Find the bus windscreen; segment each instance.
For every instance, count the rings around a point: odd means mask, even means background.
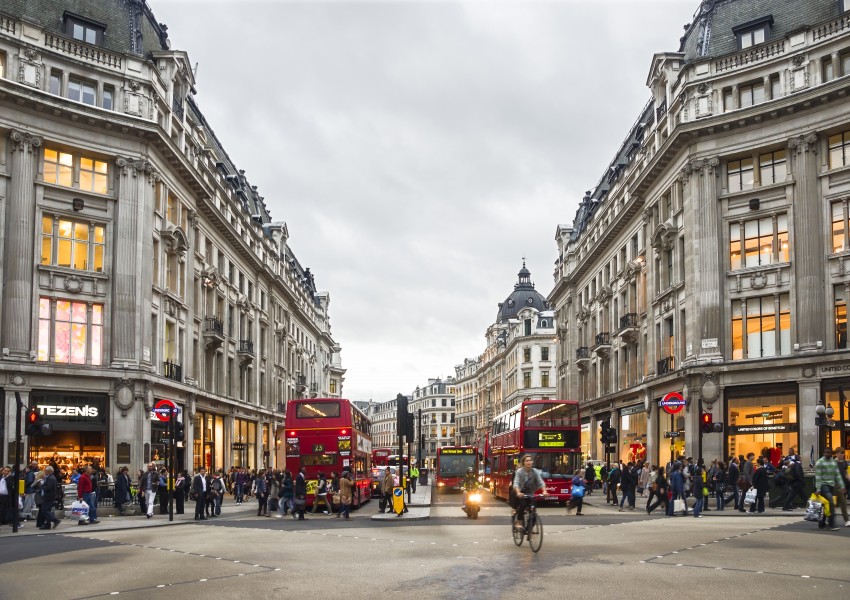
[[[477,454],[462,454],[452,455],[443,453],[440,458],[439,471],[439,475],[444,477],[459,476],[463,476],[470,467],[475,470],[477,466]]]

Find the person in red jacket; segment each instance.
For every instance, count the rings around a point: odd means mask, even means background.
[[[81,520],[77,523],[81,525],[90,523],[93,524],[99,523],[96,512],[97,502],[91,478],[92,466],[85,466],[79,478],[77,489],[77,499],[85,502],[89,507],[89,521]]]

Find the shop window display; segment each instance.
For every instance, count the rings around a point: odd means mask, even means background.
[[[637,411],[629,411],[627,414],[625,409],[620,417],[619,452],[619,459],[626,463],[641,460],[646,460],[647,424],[646,414],[642,407]]]
[[[756,456],[766,456],[775,467],[792,447],[797,448],[799,443],[797,398],[796,393],[786,392],[756,396],[731,398],[727,401],[728,451],[730,455],[746,455],[752,452]]]

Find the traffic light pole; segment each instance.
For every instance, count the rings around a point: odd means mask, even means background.
[[[697,450],[698,464],[703,458],[703,435],[704,435],[701,415],[703,414],[703,404],[701,395],[698,400],[698,413],[700,416],[700,423],[698,439],[698,446]]]
[[[15,461],[14,465],[13,490],[9,490],[9,498],[13,499],[12,522],[12,532],[17,534],[19,525],[19,510],[18,505],[19,497],[19,492],[20,466],[22,458],[21,454],[22,438],[21,421],[23,405],[19,392],[15,392],[16,404],[16,418],[15,437],[16,441],[15,448]]]
[[[169,461],[167,486],[169,497],[169,522],[174,521],[174,484],[175,478],[174,468],[176,456],[176,442],[175,438],[177,413],[176,407],[170,408],[169,429],[169,440],[168,463]]]

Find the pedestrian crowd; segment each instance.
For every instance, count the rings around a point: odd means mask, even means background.
[[[764,456],[756,457],[754,453],[729,457],[726,461],[715,459],[708,467],[703,461],[681,456],[664,466],[653,465],[640,460],[633,462],[615,462],[608,467],[589,463],[573,477],[572,498],[567,508],[569,514],[575,508],[580,516],[584,499],[598,488],[606,497],[606,503],[616,505],[619,511],[636,510],[637,497],[646,499],[645,511],[650,515],[660,508],[666,516],[689,515],[699,518],[714,505],[714,511],[737,510],[743,513],[762,514],[769,507],[792,511],[799,506],[806,506],[804,471],[799,457],[793,449],[775,466]],[[847,492],[850,481],[844,447],[827,449],[814,466],[814,489],[828,504],[825,520],[831,530],[835,530],[835,511],[840,510],[846,527],[850,527],[847,505]],[[768,493],[772,486],[780,493],[771,501]]]

